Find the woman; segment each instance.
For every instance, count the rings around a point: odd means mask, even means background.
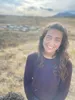
[[[61,24],[57,23],[52,23],[54,24],[49,25],[45,28],[41,37],[40,36],[39,44],[38,48],[39,46],[38,52],[34,53],[28,55],[25,68],[24,79],[24,87],[26,95],[28,100],[65,100],[66,97],[69,91],[71,81],[72,71],[72,64],[70,60],[69,59],[68,52],[67,54],[68,40],[67,31]]]

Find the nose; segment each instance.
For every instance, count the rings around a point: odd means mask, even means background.
[[[48,42],[51,46],[55,45],[55,43],[54,39],[52,39]]]

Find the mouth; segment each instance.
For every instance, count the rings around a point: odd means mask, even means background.
[[[46,46],[48,47],[47,48],[52,49],[54,48],[50,46]]]

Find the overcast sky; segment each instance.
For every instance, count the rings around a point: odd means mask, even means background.
[[[41,15],[39,16],[43,15],[42,16],[52,15],[58,12],[62,11],[66,11],[70,10],[74,11],[75,9],[75,0],[0,0],[0,14],[8,14],[12,15],[10,14],[15,15],[36,15],[34,16]],[[45,7],[47,9],[48,8],[53,9],[51,11],[45,10]]]

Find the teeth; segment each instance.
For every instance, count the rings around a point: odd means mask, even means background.
[[[52,47],[48,46],[48,48],[52,49]]]

